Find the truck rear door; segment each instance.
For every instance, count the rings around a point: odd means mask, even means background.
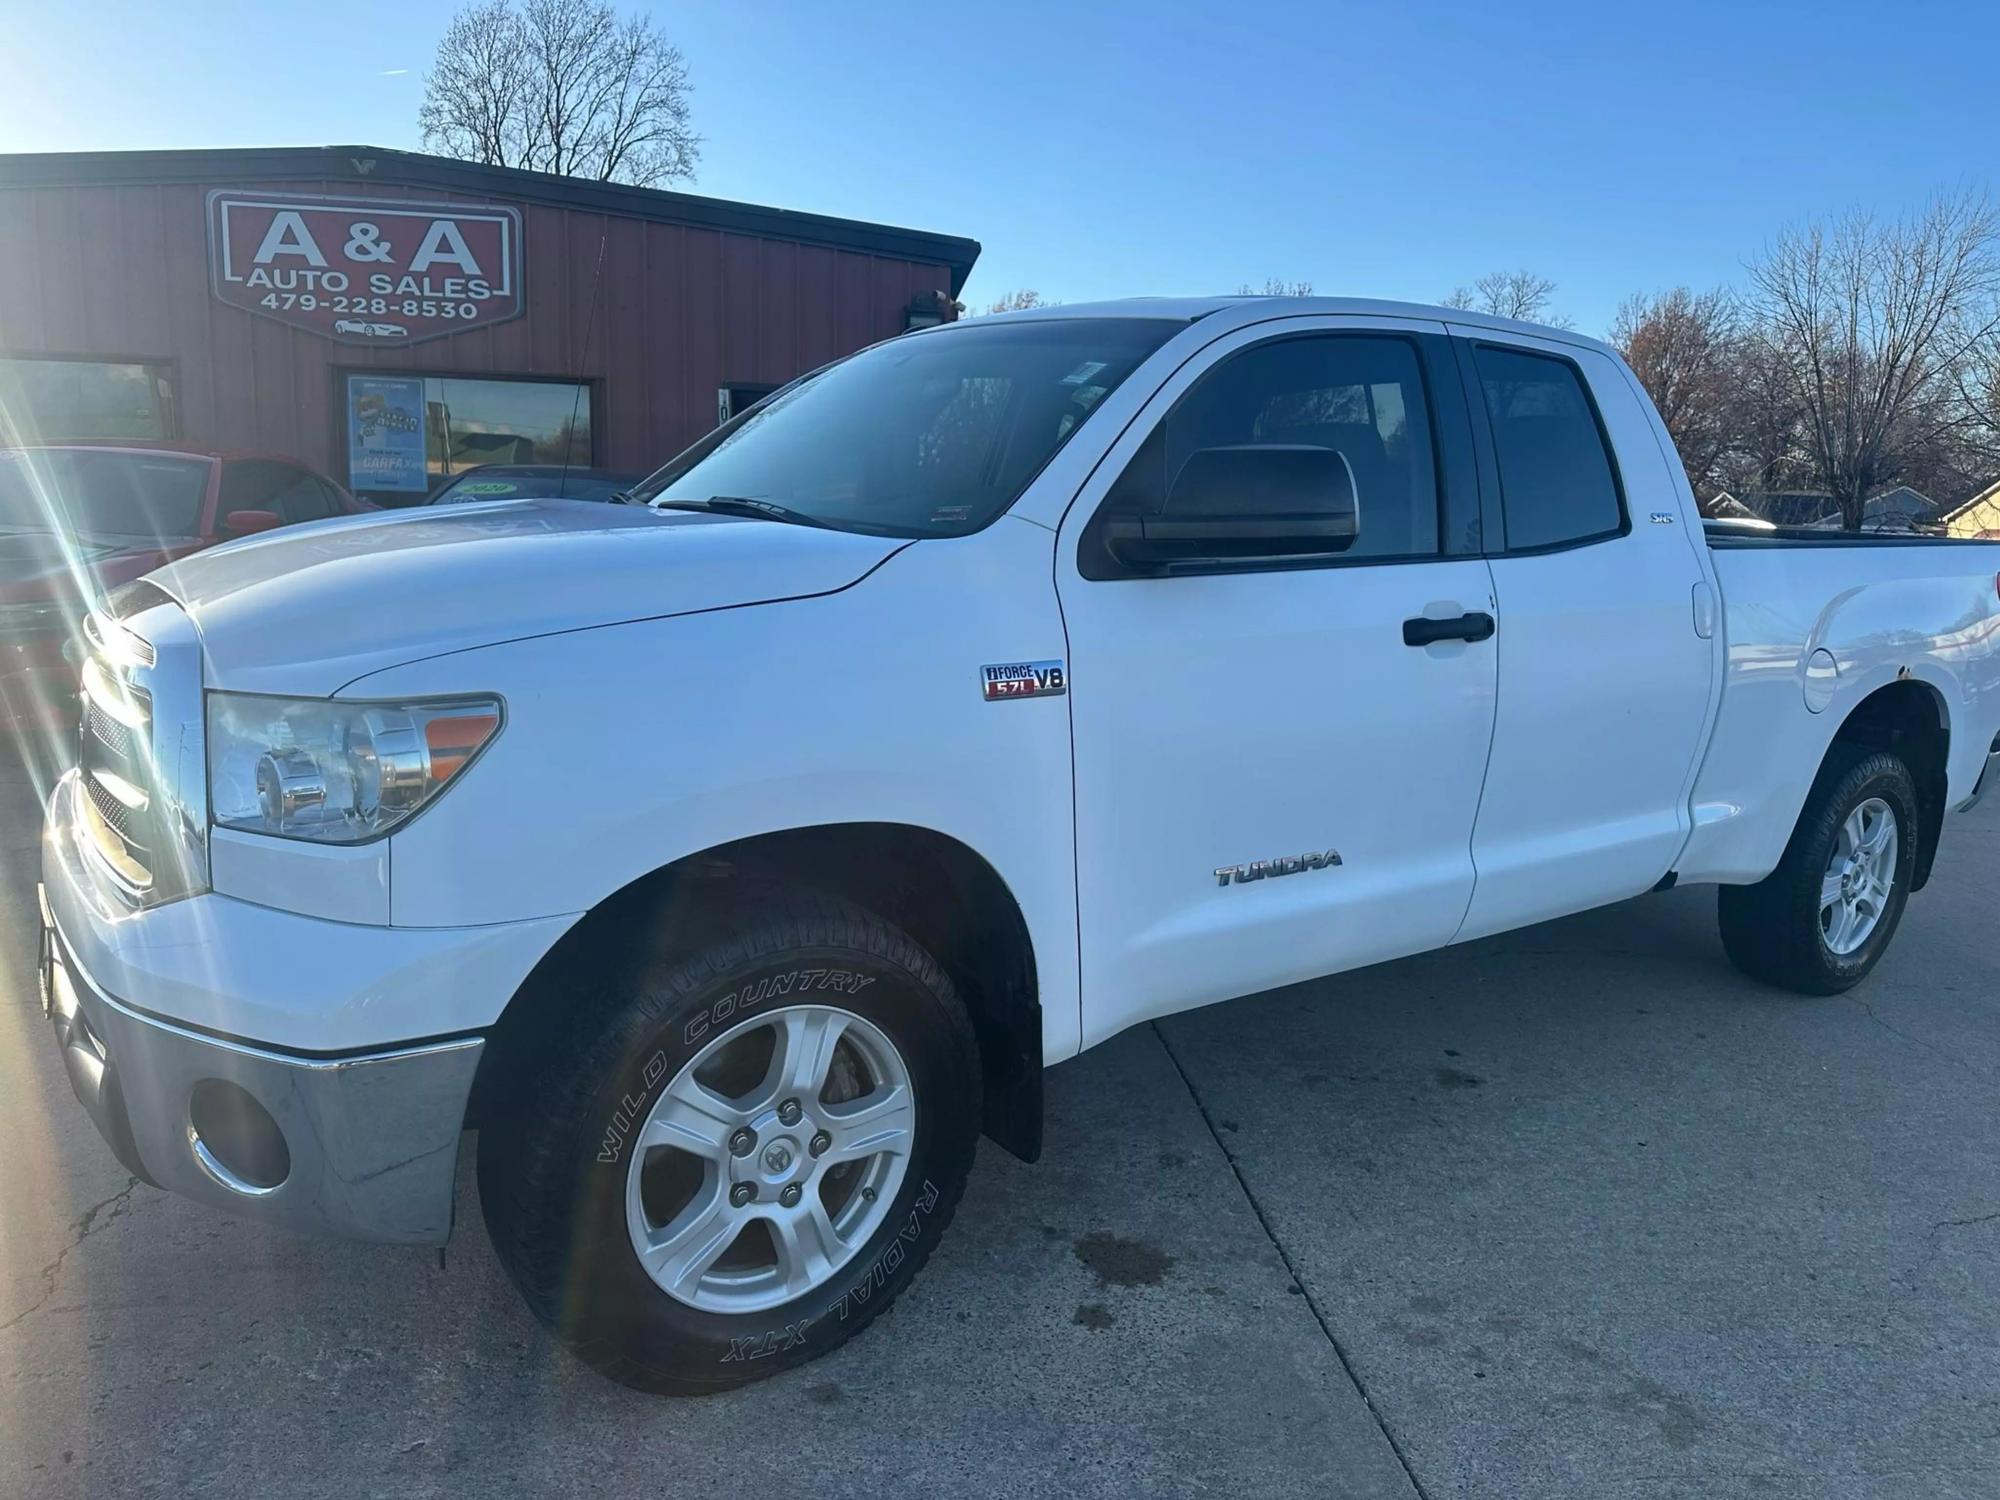
[[[1699,633],[1697,589],[1707,589],[1699,524],[1677,465],[1656,436],[1652,416],[1616,361],[1599,351],[1549,340],[1454,327],[1488,502],[1485,531],[1497,605],[1498,694],[1493,744],[1472,844],[1477,883],[1460,939],[1480,936],[1643,893],[1667,872],[1687,835],[1689,791],[1707,729],[1717,642]]]

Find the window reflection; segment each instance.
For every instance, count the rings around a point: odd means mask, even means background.
[[[172,371],[163,364],[18,357],[0,359],[0,442],[32,445],[86,439],[168,439],[175,435]]]
[[[468,468],[486,464],[566,464],[588,467],[592,457],[590,391],[583,383],[429,377],[425,379],[426,465],[432,488]]]

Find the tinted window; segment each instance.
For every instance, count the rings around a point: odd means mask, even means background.
[[[222,518],[237,510],[274,508],[272,502],[279,491],[298,472],[285,465],[263,459],[225,462],[221,485],[218,514]]]
[[[267,507],[277,512],[284,524],[293,524],[325,518],[334,513],[330,494],[315,476],[305,471],[287,468],[281,485],[272,496]]]
[[[0,529],[57,530],[88,536],[180,538],[197,535],[210,466],[206,460],[116,451],[0,449]]]
[[[1200,449],[1265,444],[1327,448],[1340,452],[1353,476],[1359,519],[1358,535],[1342,558],[1400,558],[1431,555],[1438,551],[1438,485],[1428,409],[1417,350],[1405,339],[1370,335],[1318,335],[1278,339],[1237,353],[1202,378],[1162,421],[1109,493],[1098,515],[1159,513],[1171,483],[1191,454]],[[1115,571],[1086,566],[1086,576],[1115,576]]]
[[[1183,324],[1163,320],[1056,318],[1041,321],[977,323],[889,340],[784,389],[741,419],[688,450],[638,489],[637,499],[739,498],[774,502],[835,527],[903,536],[955,536],[977,531],[1001,514],[1111,391]]]
[[[1541,548],[1616,535],[1623,529],[1623,514],[1614,470],[1596,417],[1575,367],[1565,360],[1516,350],[1475,345],[1474,357],[1492,426],[1501,487],[1507,545],[1510,550]]]
[[[161,365],[77,360],[0,358],[0,413],[5,413],[11,441],[31,443],[93,438],[162,439],[174,437],[173,386],[169,368]]]

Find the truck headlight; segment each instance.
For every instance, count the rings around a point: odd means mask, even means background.
[[[404,703],[370,703],[211,692],[207,700],[207,743],[212,818],[221,827],[325,843],[354,844],[383,835],[436,797],[488,744],[502,725],[502,704],[495,697]]]

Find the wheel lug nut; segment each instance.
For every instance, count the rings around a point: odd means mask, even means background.
[[[797,1206],[801,1199],[802,1193],[799,1184],[792,1184],[785,1187],[780,1193],[780,1202],[783,1207],[790,1208]]]
[[[730,1136],[729,1147],[732,1154],[739,1157],[746,1156],[755,1149],[757,1138],[754,1132],[747,1128],[740,1128]]]
[[[811,1138],[808,1148],[811,1155],[816,1158],[824,1154],[832,1144],[830,1135],[823,1131],[819,1131]]]
[[[756,1187],[752,1184],[745,1182],[735,1184],[730,1191],[730,1202],[732,1206],[741,1207],[751,1202],[756,1197]]]
[[[802,1117],[802,1108],[800,1102],[796,1099],[787,1099],[780,1104],[778,1111],[778,1119],[787,1126],[796,1125]]]

